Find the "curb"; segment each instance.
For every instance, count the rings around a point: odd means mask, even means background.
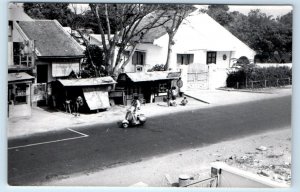
[[[188,97],[196,100],[202,102],[206,104],[211,104],[209,102],[202,100],[196,97],[194,97],[188,94],[183,94]]]

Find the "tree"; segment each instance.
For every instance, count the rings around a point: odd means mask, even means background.
[[[87,59],[83,67],[82,73],[83,73],[85,77],[93,77],[106,76],[107,74],[105,70],[105,68],[103,58],[103,51],[99,46],[95,45],[87,45],[85,50],[84,53]]]
[[[228,13],[229,9],[228,5],[224,5],[219,4],[215,5],[209,5],[208,7],[207,14],[211,16],[213,18],[219,23],[223,26],[225,26],[229,24],[233,19],[232,15]]]
[[[170,19],[164,26],[169,38],[168,41],[168,46],[167,57],[165,66],[165,70],[169,70],[170,62],[170,56],[172,51],[172,47],[175,43],[174,42],[174,37],[179,27],[182,23],[183,21],[188,15],[190,13],[195,9],[194,7],[190,5],[174,4],[165,4],[160,8],[168,11],[167,17],[171,18]]]
[[[27,13],[31,18],[36,19],[46,19],[53,20],[55,19],[59,21],[63,26],[67,26],[71,23],[72,15],[74,14],[69,8],[69,3],[24,3],[23,5],[25,13]]]
[[[161,26],[169,20],[162,16],[166,15],[167,10],[158,10],[159,5],[151,4],[89,4],[91,9],[97,20],[98,29],[101,35],[102,43],[104,54],[104,60],[106,68],[109,74],[116,78],[119,73],[123,70],[136,50],[136,46],[140,43],[149,30]],[[112,26],[116,27],[113,34],[112,27]]]

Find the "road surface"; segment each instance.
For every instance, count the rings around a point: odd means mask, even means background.
[[[146,124],[142,127],[138,127],[125,129],[119,128],[116,123],[89,126],[66,129],[62,131],[52,132],[25,138],[8,141],[8,181],[10,185],[39,185],[39,183],[55,179],[61,179],[75,173],[90,173],[99,170],[123,164],[137,162],[155,156],[191,148],[204,146],[222,141],[238,138],[271,130],[281,129],[283,127],[291,126],[291,96],[287,96],[278,98],[225,106],[195,110],[181,113],[169,114],[164,116],[149,118]]]

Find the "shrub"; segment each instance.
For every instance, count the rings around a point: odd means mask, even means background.
[[[164,71],[165,65],[163,64],[158,64],[154,65],[150,70],[149,68],[148,72],[159,71]]]
[[[246,70],[240,69],[242,70],[234,71],[229,73],[226,81],[227,87],[232,87],[236,88],[237,87],[237,83],[239,83],[239,88],[243,88],[246,87],[246,81],[247,83],[247,87],[248,87],[252,86],[252,82],[253,82],[253,87],[255,88],[259,88],[267,86],[270,87],[285,85],[289,84],[290,83],[288,79],[288,78],[292,79],[292,69],[288,67],[284,66],[285,67],[278,67],[258,68],[254,68],[251,70]]]

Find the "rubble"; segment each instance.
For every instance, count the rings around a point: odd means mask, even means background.
[[[262,151],[266,151],[267,149],[267,147],[263,146],[259,146],[261,147],[256,148],[257,150]]]

